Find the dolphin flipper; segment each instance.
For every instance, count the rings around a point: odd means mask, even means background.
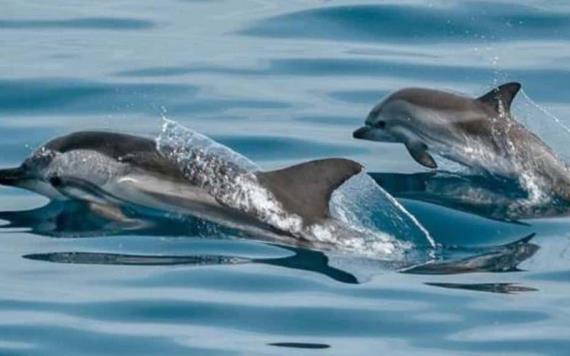
[[[52,176],[49,180],[50,184],[63,195],[69,198],[90,203],[96,203],[102,205],[106,205],[110,203],[117,203],[118,199],[112,196],[96,185],[95,184],[82,179],[68,176]]]
[[[137,227],[141,227],[145,224],[141,220],[129,218],[123,211],[119,206],[111,205],[107,205],[96,203],[89,203],[89,207],[92,212],[108,220],[116,222],[121,224],[125,227],[130,227],[134,228]]]
[[[329,217],[329,201],[333,191],[351,177],[362,171],[362,166],[358,163],[345,159],[325,159],[307,162],[279,170],[256,173],[258,180],[265,188],[269,190],[288,212],[300,215],[306,222],[311,223]]]
[[[427,151],[427,145],[422,142],[417,140],[412,140],[414,141],[409,141],[405,143],[406,147],[408,151],[415,161],[424,166],[433,169],[437,168],[437,165],[434,159]]]
[[[89,182],[71,177],[59,176],[54,176],[50,178],[50,184],[62,194],[72,199],[83,201],[87,203],[92,212],[108,220],[114,221],[126,225],[138,226],[142,223],[136,219],[132,219],[126,216],[119,206],[119,199],[106,192],[95,185]]]

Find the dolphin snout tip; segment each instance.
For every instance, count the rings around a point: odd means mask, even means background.
[[[0,185],[5,185],[12,186],[16,185],[22,180],[25,178],[25,173],[22,168],[18,167],[16,168],[12,168],[0,169]]]
[[[366,135],[370,128],[368,126],[364,126],[359,128],[353,132],[353,138],[358,139],[364,139]]]

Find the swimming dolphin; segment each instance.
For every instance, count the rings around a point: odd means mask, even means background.
[[[267,199],[260,204],[269,205],[284,220],[297,218],[305,225],[323,222],[329,218],[328,205],[332,192],[348,179],[362,170],[361,164],[345,159],[327,159],[312,161],[274,171],[245,172],[236,165],[213,156],[203,155],[191,162],[188,173],[157,148],[157,144],[153,139],[119,133],[87,131],[74,133],[53,139],[32,153],[19,167],[0,170],[0,184],[24,188],[54,199],[75,199],[90,203],[107,217],[116,218],[121,216],[120,207],[126,203],[149,208],[187,212],[195,216],[226,225],[236,223],[280,235],[294,235],[291,230],[265,217],[263,209],[257,209],[249,199]],[[235,182],[240,179],[247,188],[255,182],[255,192],[248,197],[247,192]]]
[[[438,168],[431,152],[474,169],[494,175],[528,181],[532,180],[555,195],[570,201],[570,173],[565,163],[538,137],[514,119],[510,111],[512,101],[522,86],[518,83],[512,82],[501,85],[478,98],[472,98],[458,94],[437,90],[418,88],[409,88],[396,91],[373,108],[366,119],[364,126],[354,131],[353,138],[384,142],[395,142],[404,143],[408,151],[415,160],[422,165],[431,168]]]

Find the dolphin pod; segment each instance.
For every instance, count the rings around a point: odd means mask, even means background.
[[[307,239],[303,232],[319,224],[333,224],[332,232],[341,234],[343,229],[332,222],[329,205],[333,192],[345,182],[362,171],[363,167],[355,161],[339,158],[316,160],[273,171],[249,171],[235,162],[220,159],[214,154],[193,153],[187,166],[179,166],[176,160],[176,147],[166,147],[166,153],[155,140],[137,136],[111,132],[83,131],[56,138],[37,149],[18,167],[0,170],[0,184],[27,189],[56,200],[69,199],[85,202],[98,214],[115,221],[130,221],[121,208],[128,204],[162,210],[181,212],[231,227],[236,227],[280,241],[302,245]],[[544,142],[514,119],[510,111],[511,104],[520,88],[519,83],[506,83],[477,98],[436,90],[413,88],[396,91],[372,109],[364,125],[353,133],[354,138],[376,141],[403,143],[416,161],[429,168],[438,168],[433,153],[489,174],[517,178],[525,174],[547,187],[558,197],[570,199],[570,180],[568,168]]]
[[[512,82],[501,85],[478,98],[473,98],[444,91],[420,88],[408,88],[396,91],[387,97],[371,110],[363,126],[352,133],[354,138],[374,141],[403,143],[414,160],[420,164],[429,168],[437,168],[437,163],[432,154],[438,155],[489,175],[518,179],[524,185],[539,187],[550,195],[570,201],[570,172],[567,166],[546,143],[514,119],[510,109],[513,100],[522,86],[518,83]]]

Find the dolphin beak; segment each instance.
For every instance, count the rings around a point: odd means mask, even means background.
[[[18,168],[0,169],[0,185],[16,186],[23,180],[27,177],[25,170],[20,167],[16,167]]]
[[[372,129],[372,127],[368,126],[363,126],[353,132],[353,138],[358,139],[367,139],[367,137]]]
[[[381,142],[385,142],[389,143],[398,142],[390,133],[383,129],[378,128],[368,125],[364,125],[366,126],[361,127],[353,132],[353,138],[360,139]]]

